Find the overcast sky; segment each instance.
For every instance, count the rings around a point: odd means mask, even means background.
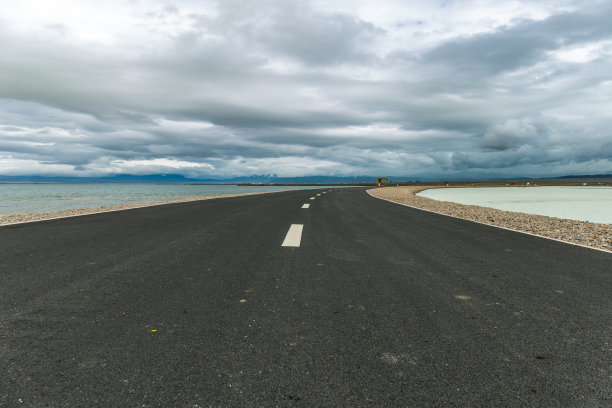
[[[223,177],[271,174],[282,176],[332,175],[427,176],[535,176],[612,173],[612,2],[592,0],[487,1],[483,0],[251,0],[104,0],[22,0],[0,2],[0,174],[95,176],[123,173],[136,174],[169,173],[197,177]]]

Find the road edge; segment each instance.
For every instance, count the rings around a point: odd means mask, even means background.
[[[391,203],[430,213],[471,222],[487,226],[496,228],[520,233],[532,236],[546,239],[558,242],[589,249],[612,254],[612,251],[601,248],[593,247],[577,243],[554,238],[519,230],[501,226],[482,222],[469,219],[446,214],[440,213],[430,210],[423,209],[403,203],[401,203],[391,200],[374,196],[369,191],[375,189],[370,189],[365,191],[370,197],[381,200],[391,202]]]
[[[218,199],[239,197],[257,195],[283,192],[290,191],[296,191],[294,190],[280,190],[278,191],[268,191],[227,195],[208,196],[198,199],[163,202],[156,202],[148,204],[146,203],[135,204],[135,206],[88,212],[79,214],[66,215],[54,217],[8,223],[0,224],[0,228],[9,226],[39,222],[70,218],[92,215],[123,211],[139,209],[150,207],[185,203]],[[44,215],[49,213],[36,213]],[[73,209],[76,210],[84,210],[82,209]]]

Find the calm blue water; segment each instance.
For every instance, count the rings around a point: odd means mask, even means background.
[[[601,186],[544,186],[523,188],[517,187],[465,188],[447,188],[433,189],[422,191],[418,195],[432,199],[470,205],[476,205],[510,211],[550,216],[554,217],[599,223],[612,223],[612,187]]]
[[[83,208],[95,208],[104,206],[134,203],[140,203],[177,200],[191,197],[216,195],[301,189],[313,189],[322,187],[300,186],[247,186],[225,185],[191,185],[169,184],[112,184],[0,184],[0,216],[14,214],[37,213]]]

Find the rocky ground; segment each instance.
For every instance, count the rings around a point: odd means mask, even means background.
[[[425,189],[437,187],[425,186],[406,186],[404,187],[387,187],[374,189],[367,191],[373,196],[408,205],[413,207],[460,218],[498,226],[597,248],[612,251],[612,225],[562,219],[552,217],[505,211],[486,207],[473,206],[434,200],[416,195],[416,193]]]
[[[137,203],[93,208],[75,209],[54,212],[42,213],[31,213],[0,216],[0,225],[44,220],[58,218],[82,215],[121,210],[174,203],[194,201],[242,195],[265,194],[270,192],[253,192],[255,193],[234,194],[211,196],[201,196],[166,202],[159,202]]]

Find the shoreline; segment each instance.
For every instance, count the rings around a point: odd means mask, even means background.
[[[565,219],[546,216],[500,210],[487,207],[467,205],[435,200],[415,195],[417,193],[427,189],[442,188],[442,186],[403,186],[401,187],[384,187],[366,190],[371,196],[415,208],[440,214],[516,231],[608,252],[612,252],[612,225]]]
[[[232,194],[204,196],[199,196],[176,200],[124,204],[91,208],[87,208],[71,209],[58,211],[38,213],[12,214],[0,216],[0,227],[19,224],[57,219],[119,211],[171,204],[214,199],[274,193],[288,190],[280,190],[276,191],[268,191]]]

